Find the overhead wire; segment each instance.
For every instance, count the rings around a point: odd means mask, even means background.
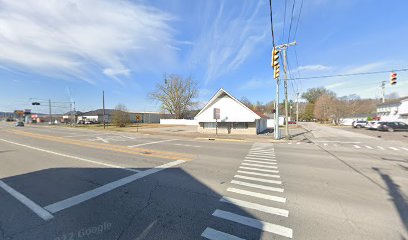
[[[289,43],[290,42],[290,38],[291,34],[292,26],[293,19],[295,6],[296,0],[293,0],[292,8],[291,12],[290,23],[289,27],[288,38],[287,42]]]
[[[352,73],[329,75],[313,76],[307,77],[293,78],[287,79],[289,80],[308,79],[315,79],[324,78],[341,77],[354,76],[369,75],[385,73],[396,72],[401,72],[408,71],[408,68],[405,68],[401,69],[395,69],[379,71],[368,72]]]

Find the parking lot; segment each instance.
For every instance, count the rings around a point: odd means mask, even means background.
[[[391,132],[383,131],[371,130],[364,128],[354,128],[350,126],[339,126],[340,129],[348,131],[353,132],[364,134],[368,136],[370,136],[386,140],[408,142],[408,131],[401,131]]]

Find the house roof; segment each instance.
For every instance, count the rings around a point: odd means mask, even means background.
[[[395,104],[401,103],[401,101],[406,100],[408,100],[408,96],[404,96],[406,97],[403,97],[395,99],[391,99],[383,103],[377,104],[377,107],[386,106],[386,105]]]
[[[195,117],[195,118],[201,114],[203,112],[219,97],[223,94],[227,95],[229,97],[239,104],[244,108],[245,108],[255,114],[257,117],[262,118],[269,118],[263,114],[258,112],[258,113],[254,111],[246,106],[241,102],[234,97],[222,88],[220,88],[216,93],[207,103]]]

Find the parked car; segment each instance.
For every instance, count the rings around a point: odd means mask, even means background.
[[[353,127],[356,128],[362,128],[366,126],[367,125],[367,121],[354,121],[352,124]]]
[[[15,126],[18,127],[24,127],[24,122],[18,121],[20,122],[16,122]]]
[[[288,121],[288,124],[297,124],[297,122],[295,121]]]
[[[379,121],[369,121],[365,127],[366,128],[371,130],[373,129],[377,129],[379,125]]]
[[[377,129],[381,131],[387,131],[391,132],[398,131],[408,131],[408,124],[401,122],[380,122],[378,127]]]

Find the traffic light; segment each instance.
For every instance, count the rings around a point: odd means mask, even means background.
[[[40,105],[40,103],[38,102],[32,102],[32,105]]]
[[[390,83],[391,85],[395,85],[397,82],[397,73],[391,73],[390,79]]]
[[[272,56],[271,65],[274,69],[274,77],[275,79],[279,78],[280,68],[279,61],[278,61],[279,59],[279,55],[280,51],[275,48],[274,48],[272,52]]]

